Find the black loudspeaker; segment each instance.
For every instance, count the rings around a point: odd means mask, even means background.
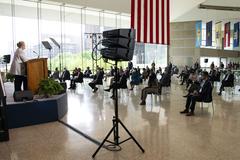
[[[132,60],[134,51],[135,43],[135,30],[133,29],[117,29],[113,30],[105,31],[103,32],[103,36],[102,45],[106,48],[101,49],[100,54],[101,52],[102,57],[107,59],[121,61],[128,61]]]
[[[125,48],[105,48],[101,50],[101,55],[102,53],[103,58],[105,58],[113,60],[120,60],[127,61],[132,60],[133,55],[134,51],[135,50],[129,50]]]
[[[204,63],[208,63],[208,59],[204,59]]]
[[[3,58],[3,62],[8,64],[9,62],[10,64],[11,55],[4,55]]]
[[[133,50],[135,45],[135,41],[134,39],[122,38],[107,38],[102,40],[102,45],[106,47],[117,47],[124,48],[128,49]]]
[[[103,38],[115,38],[117,37],[122,38],[135,39],[135,33],[134,29],[117,29],[113,30],[105,31],[103,33]]]
[[[18,91],[14,92],[14,96],[13,97],[15,102],[20,102],[26,100],[24,101],[28,101],[33,100],[33,93],[32,92],[27,90],[28,91]]]

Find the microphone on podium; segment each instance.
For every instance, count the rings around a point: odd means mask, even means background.
[[[40,56],[37,52],[33,50],[33,54],[34,53],[39,56],[37,57],[40,58]]]

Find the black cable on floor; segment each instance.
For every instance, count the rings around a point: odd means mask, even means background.
[[[102,143],[93,138],[84,133],[72,126],[61,120],[59,120],[57,121],[69,128],[77,133],[82,136],[94,143],[94,144],[99,145]],[[104,148],[109,150],[108,146],[103,145]]]

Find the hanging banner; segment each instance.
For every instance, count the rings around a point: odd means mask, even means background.
[[[200,48],[201,47],[202,39],[202,21],[197,21],[196,24],[196,39],[195,46],[196,48]]]
[[[230,30],[230,22],[229,22],[225,24],[224,31],[224,47],[230,47],[230,37],[231,39]]]
[[[206,26],[206,46],[212,46],[212,21],[211,21],[207,23]]]
[[[216,39],[216,49],[222,49],[222,22],[219,22],[215,24]]]
[[[234,42],[233,47],[235,48],[239,47],[239,23],[240,22],[234,24],[234,36],[233,38]]]

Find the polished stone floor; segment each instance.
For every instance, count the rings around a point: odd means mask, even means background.
[[[186,93],[184,87],[179,85],[174,81],[171,88],[164,88],[162,96],[148,96],[146,106],[140,106],[140,92],[144,85],[136,87],[133,91],[119,90],[119,112],[121,119],[131,132],[144,148],[146,152],[143,154],[132,140],[121,145],[122,149],[120,152],[112,152],[105,149],[100,150],[99,154],[94,158],[97,160],[240,160],[240,93],[236,87],[233,95],[231,90],[227,90],[222,96],[217,96],[216,90],[219,86],[215,88],[214,95],[214,102],[215,112],[213,112],[210,104],[205,104],[202,111],[198,103],[195,117],[187,117],[178,113],[183,109],[185,104],[185,100],[182,96]],[[97,148],[97,145],[58,122],[44,124],[10,130],[10,141],[5,143],[0,143],[0,160],[88,160]],[[104,92],[102,86],[97,93],[93,94],[85,82],[85,85],[79,85],[75,91],[68,90],[69,112],[63,120],[96,140],[101,141],[112,126],[112,118],[114,111],[113,101],[109,98],[112,93]],[[120,127],[120,139],[128,138],[127,134]]]

